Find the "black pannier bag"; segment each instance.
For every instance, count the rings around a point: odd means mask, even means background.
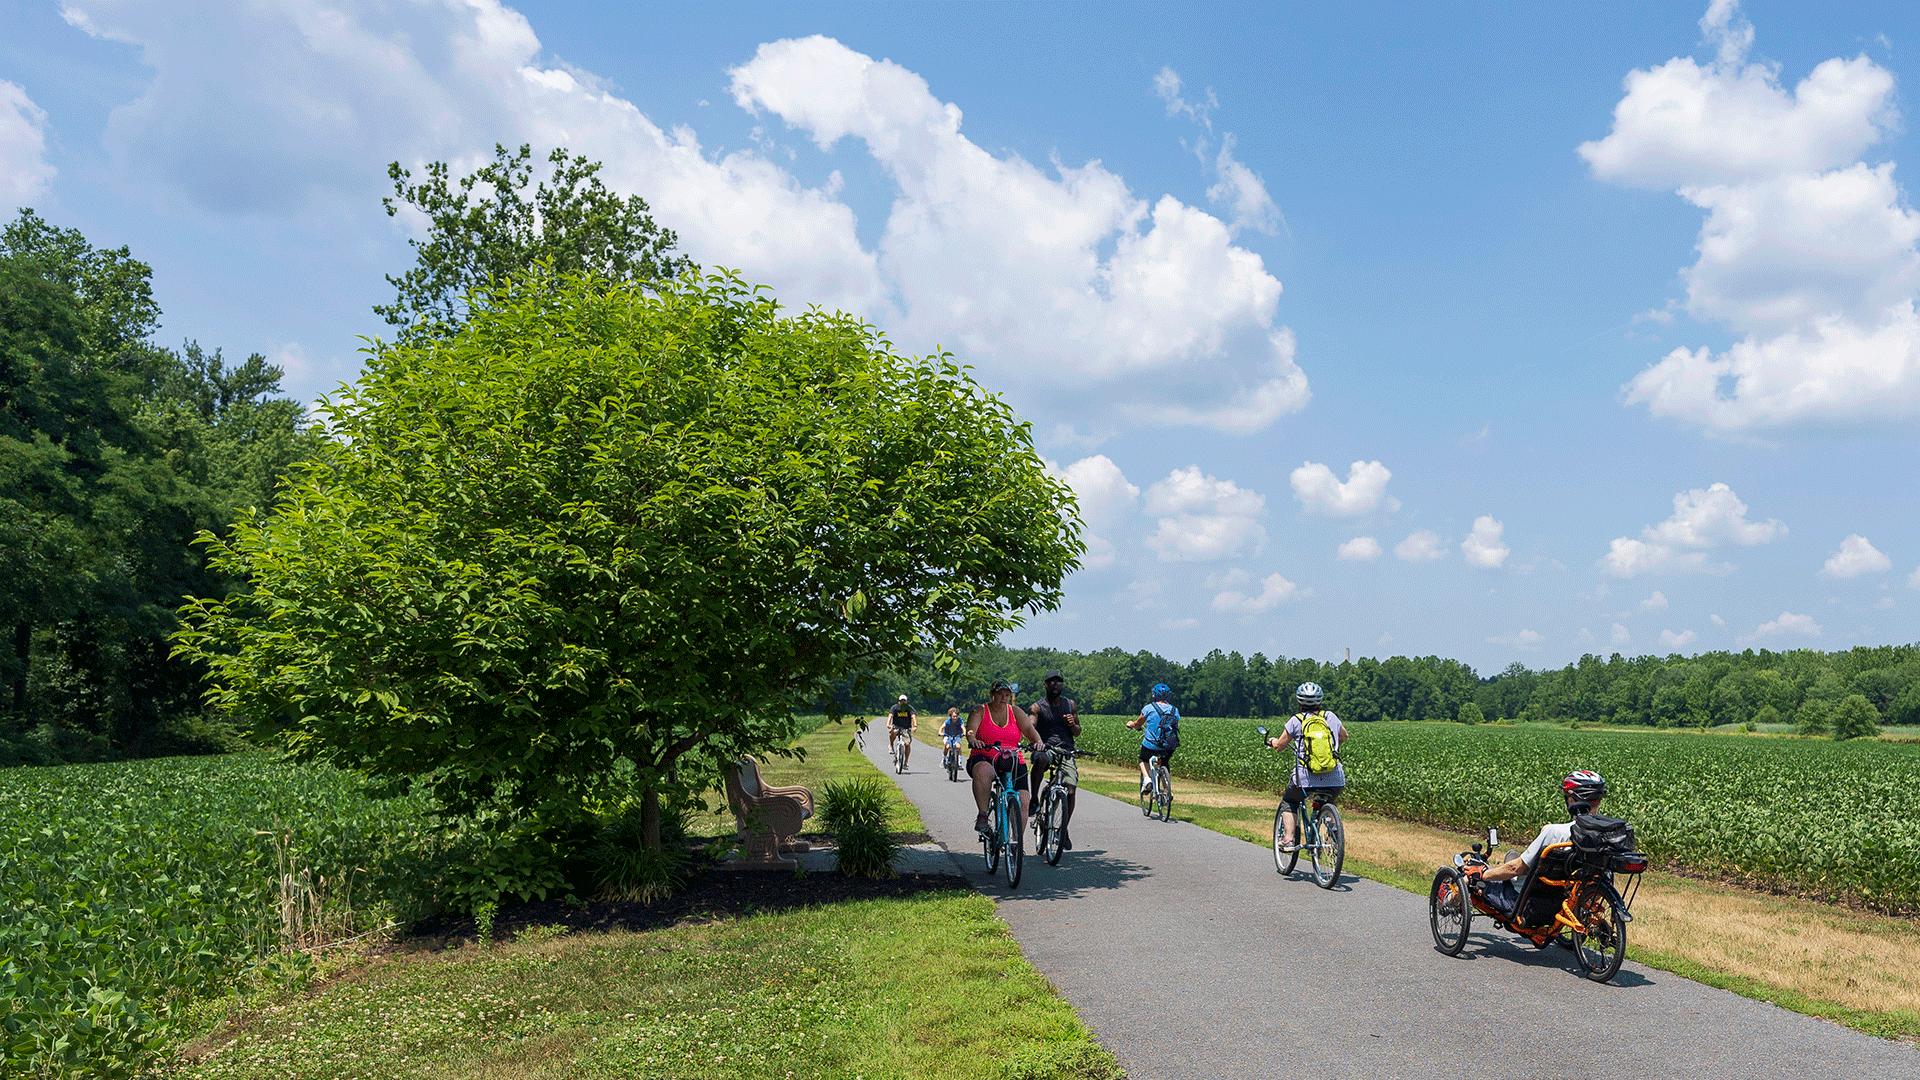
[[[1634,828],[1624,820],[1593,814],[1577,814],[1572,825],[1571,838],[1578,857],[1591,865],[1599,865],[1614,869],[1629,856],[1637,855]]]

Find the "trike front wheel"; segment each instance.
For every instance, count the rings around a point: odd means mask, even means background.
[[[1456,868],[1443,866],[1435,872],[1429,894],[1430,925],[1437,948],[1445,955],[1456,956],[1464,949],[1470,930],[1473,909],[1463,875]]]

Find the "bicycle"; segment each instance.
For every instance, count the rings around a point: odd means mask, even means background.
[[[950,741],[946,744],[943,760],[943,764],[950,781],[957,781],[961,778],[962,766],[962,759],[960,755],[960,744],[956,741]]]
[[[990,817],[987,826],[979,832],[988,874],[993,875],[1004,865],[1008,888],[1017,888],[1022,874],[1024,859],[1023,839],[1024,823],[1019,798],[1019,789],[1025,782],[1024,769],[1019,766],[1016,758],[1016,765],[1007,778],[1016,782],[1009,784],[996,773],[989,790]]]
[[[1302,851],[1307,852],[1316,884],[1330,890],[1337,884],[1344,861],[1344,831],[1343,822],[1332,792],[1323,788],[1305,788],[1305,798],[1298,813],[1301,838],[1293,851],[1282,850],[1290,838],[1285,835],[1283,816],[1288,807],[1283,797],[1275,812],[1272,836],[1272,847],[1277,873],[1291,875]],[[1256,730],[1263,741],[1268,737],[1268,729],[1259,726]]]
[[[1151,755],[1148,762],[1148,772],[1150,779],[1150,787],[1141,789],[1140,802],[1143,815],[1151,818],[1157,815],[1164,821],[1170,821],[1170,809],[1173,799],[1169,772],[1158,755]]]
[[[892,752],[896,773],[903,774],[907,771],[907,763],[910,743],[912,736],[908,729],[894,728],[895,733],[892,748]]]
[[[1057,865],[1063,852],[1061,837],[1065,830],[1066,807],[1069,794],[1077,785],[1077,767],[1073,758],[1088,752],[1080,749],[1067,750],[1050,747],[1046,751],[1055,760],[1033,802],[1032,822],[1036,837],[1036,854],[1049,865]]]

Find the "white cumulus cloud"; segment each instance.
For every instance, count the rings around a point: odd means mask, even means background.
[[[1266,531],[1256,518],[1264,514],[1265,497],[1229,481],[1204,474],[1197,465],[1175,470],[1147,490],[1145,510],[1158,516],[1157,530],[1146,542],[1165,561],[1203,561],[1256,552],[1265,544]]]
[[[1610,643],[1616,646],[1623,646],[1631,643],[1631,634],[1627,627],[1617,621],[1611,624]]]
[[[58,170],[45,159],[47,117],[45,111],[32,101],[23,87],[10,81],[0,80],[0,198],[20,202],[36,199],[49,190]]]
[[[1397,556],[1403,560],[1413,562],[1436,560],[1445,556],[1445,542],[1439,535],[1427,530],[1416,530],[1399,543],[1394,549]]]
[[[1308,510],[1332,516],[1353,516],[1365,513],[1383,505],[1390,512],[1398,508],[1399,502],[1385,495],[1386,486],[1391,478],[1391,472],[1380,461],[1356,461],[1349,466],[1347,481],[1341,482],[1327,465],[1308,461],[1290,473],[1290,482],[1296,497]]]
[[[1475,519],[1471,530],[1460,546],[1465,557],[1470,564],[1484,568],[1493,569],[1501,566],[1510,553],[1510,548],[1501,541],[1504,525],[1487,514]]]
[[[1375,538],[1368,536],[1354,538],[1340,544],[1337,550],[1338,558],[1355,561],[1365,561],[1378,558],[1382,552],[1382,547]]]
[[[1546,640],[1544,635],[1530,629],[1524,629],[1514,634],[1486,638],[1489,643],[1511,646],[1523,650],[1531,650],[1539,648]]]
[[[859,139],[899,191],[879,244],[880,263],[902,312],[902,331],[957,344],[1011,378],[1044,373],[1086,384],[1104,380],[1130,388],[1149,370],[1161,385],[1182,387],[1179,400],[1146,404],[1119,395],[1115,408],[1228,431],[1251,432],[1306,404],[1307,380],[1294,363],[1292,334],[1273,322],[1281,287],[1257,254],[1233,244],[1228,223],[1166,195],[1148,202],[1131,194],[1123,180],[1096,162],[1077,167],[1055,162],[1051,174],[1019,158],[995,156],[960,134],[961,109],[937,98],[919,75],[819,36],[762,44],[751,61],[732,70],[734,99],[744,108],[770,111],[827,149],[846,138]]]
[[[1282,603],[1309,595],[1311,590],[1304,590],[1278,573],[1273,573],[1261,580],[1261,593],[1250,596],[1236,590],[1223,591],[1214,596],[1211,607],[1214,611],[1233,614],[1256,614],[1265,612]]]
[[[1759,625],[1753,632],[1740,636],[1737,640],[1742,647],[1774,638],[1789,635],[1817,638],[1822,635],[1822,628],[1808,615],[1783,612],[1779,617]]]
[[[1686,645],[1697,639],[1697,633],[1690,629],[1677,633],[1669,629],[1663,629],[1659,636],[1659,642],[1664,647],[1677,649]]]
[[[1661,591],[1656,590],[1648,597],[1639,603],[1639,608],[1644,611],[1665,611],[1669,605],[1668,600]]]
[[[1695,264],[1683,272],[1689,315],[1725,325],[1741,337],[1726,350],[1678,347],[1626,384],[1625,399],[1657,414],[1716,431],[1738,431],[1798,423],[1903,418],[1920,411],[1920,322],[1914,304],[1920,285],[1920,215],[1907,205],[1889,161],[1870,166],[1860,158],[1899,125],[1893,75],[1866,57],[1826,59],[1788,92],[1776,66],[1747,59],[1754,32],[1732,0],[1715,0],[1700,24],[1716,55],[1708,64],[1683,57],[1629,76],[1608,137],[1579,147],[1596,176],[1624,184],[1670,189],[1705,212]]]
[[[1858,534],[1850,534],[1841,543],[1840,548],[1827,559],[1820,573],[1824,576],[1834,578],[1852,578],[1863,574],[1884,572],[1891,569],[1892,565],[1890,558],[1878,550],[1865,538]]]
[[[1708,551],[1728,544],[1748,546],[1765,543],[1786,532],[1786,526],[1777,520],[1754,522],[1746,519],[1747,507],[1725,483],[1715,483],[1704,489],[1692,489],[1673,496],[1674,512],[1668,519],[1643,529],[1641,538],[1615,537],[1600,565],[1609,572],[1625,578],[1652,571],[1695,570],[1722,572],[1732,569],[1730,564],[1709,562]]]
[[[697,262],[736,268],[796,309],[812,303],[873,318],[912,351],[952,346],[1009,393],[1038,393],[1068,385],[1120,424],[1134,414],[1232,432],[1253,432],[1304,406],[1311,395],[1288,329],[1275,320],[1281,285],[1256,253],[1233,243],[1231,223],[1170,196],[1138,195],[1100,162],[1035,164],[986,150],[961,133],[961,108],[936,96],[921,75],[821,36],[768,42],[730,72],[732,100],[744,110],[779,119],[830,152],[851,139],[894,189],[888,217],[870,246],[862,242],[837,173],[817,185],[800,180],[778,148],[714,151],[690,127],[659,124],[597,77],[548,56],[527,18],[494,0],[335,0],[324,5],[195,0],[157,6],[71,0],[62,13],[89,34],[136,46],[154,76],[142,95],[112,113],[104,140],[121,169],[212,215],[364,218],[386,186],[379,163],[443,160],[465,173],[492,143],[563,146],[606,164],[601,177],[618,192],[642,194]],[[1173,390],[1148,404],[1136,392],[1142,377]]]
[[[1074,462],[1057,473],[1074,492],[1085,529],[1083,539],[1089,548],[1082,561],[1087,569],[1099,569],[1112,564],[1117,554],[1109,536],[1130,513],[1139,494],[1139,488],[1127,480],[1120,468],[1106,455],[1094,455]]]

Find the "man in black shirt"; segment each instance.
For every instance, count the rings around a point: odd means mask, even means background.
[[[1032,757],[1030,797],[1037,798],[1040,793],[1042,778],[1050,767],[1058,773],[1058,766],[1048,748],[1074,750],[1074,738],[1081,731],[1076,702],[1063,696],[1064,681],[1060,671],[1049,671],[1044,681],[1045,699],[1028,706],[1044,745]],[[1066,786],[1066,811],[1061,826],[1061,846],[1064,851],[1073,847],[1065,827],[1071,818],[1077,791],[1076,787]]]
[[[889,739],[888,744],[889,754],[893,751],[896,741],[905,740],[906,748],[903,752],[902,770],[906,767],[905,759],[910,757],[912,737],[917,727],[917,718],[904,693],[890,711]]]

